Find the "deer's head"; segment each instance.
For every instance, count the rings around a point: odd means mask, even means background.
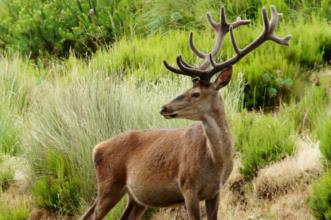
[[[213,49],[210,53],[205,53],[197,49],[193,42],[193,35],[191,31],[189,38],[189,45],[193,52],[200,58],[204,60],[200,66],[196,67],[184,61],[180,55],[176,58],[178,69],[171,66],[164,60],[164,64],[167,69],[175,73],[192,77],[193,87],[162,107],[160,113],[166,118],[184,118],[194,120],[201,120],[203,115],[210,114],[213,109],[213,106],[218,98],[218,91],[229,83],[232,73],[232,66],[246,55],[258,47],[267,40],[270,40],[282,45],[288,45],[288,42],[291,38],[290,34],[283,38],[276,37],[273,33],[278,22],[281,14],[279,14],[274,6],[271,6],[271,18],[269,22],[265,6],[262,10],[262,14],[264,29],[262,33],[257,38],[244,48],[240,49],[237,45],[234,35],[233,30],[242,25],[246,25],[250,23],[250,20],[241,20],[239,16],[236,21],[228,24],[225,14],[224,8],[222,6],[220,13],[220,19],[219,23],[215,22],[209,13],[207,13],[207,18],[210,25],[216,33],[216,37]],[[221,47],[225,36],[230,31],[231,42],[236,55],[229,59],[220,63],[216,63],[214,59]],[[215,81],[211,81],[212,77],[217,74]]]

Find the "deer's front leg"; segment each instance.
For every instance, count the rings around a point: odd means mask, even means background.
[[[217,220],[218,209],[219,203],[219,193],[217,193],[212,199],[206,200],[205,205],[206,203],[206,207],[207,219],[210,220]]]
[[[185,190],[183,193],[184,198],[185,202],[185,206],[188,212],[189,218],[191,220],[200,220],[200,214],[199,199],[196,191],[191,189],[192,190]]]

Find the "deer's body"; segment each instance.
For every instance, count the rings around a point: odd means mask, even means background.
[[[225,169],[227,174],[231,172],[230,168],[226,166],[222,166],[222,162],[216,166],[209,151],[207,144],[207,139],[202,125],[200,124],[184,128],[165,130],[141,131],[133,131],[124,133],[98,145],[94,151],[94,158],[98,172],[96,177],[101,180],[111,178],[115,178],[120,181],[124,189],[133,197],[135,201],[144,206],[155,207],[165,207],[185,202],[181,192],[181,188],[196,186],[198,192],[199,200],[204,200],[213,198],[218,192],[220,183],[222,170]],[[128,143],[123,150],[123,142]],[[116,177],[109,177],[110,174]]]
[[[98,181],[113,179],[120,181],[124,191],[128,192],[136,202],[143,206],[164,207],[173,205],[184,202],[184,198],[182,194],[182,190],[194,187],[199,200],[206,200],[214,198],[218,192],[221,184],[225,182],[232,170],[232,147],[227,124],[223,122],[220,106],[217,106],[215,117],[220,117],[210,122],[205,121],[201,124],[196,124],[185,128],[142,131],[132,131],[121,134],[96,146],[94,150],[94,159],[97,172],[97,177]],[[206,130],[209,130],[209,137],[217,133],[223,134],[209,138]],[[222,121],[222,125],[218,125],[217,121]],[[207,124],[216,122],[214,126]]]
[[[232,73],[232,65],[267,40],[271,40],[287,46],[290,36],[281,39],[272,34],[280,17],[275,8],[271,7],[272,16],[269,23],[265,8],[262,11],[264,30],[259,37],[243,49],[238,48],[232,29],[249,23],[249,21],[239,19],[231,24],[226,21],[224,8],[221,9],[221,18],[219,24],[212,20],[211,16],[207,13],[208,21],[216,33],[216,38],[214,47],[210,53],[206,54],[198,50],[194,45],[190,34],[190,46],[193,52],[205,61],[197,68],[187,63],[179,56],[177,62],[179,69],[173,67],[164,62],[165,66],[171,71],[183,75],[191,76],[193,80],[193,87],[162,107],[160,113],[166,118],[183,118],[202,122],[190,127],[166,130],[134,131],[126,132],[99,144],[94,148],[93,155],[97,179],[98,195],[94,203],[82,218],[97,220],[102,219],[127,192],[128,196],[128,204],[120,220],[133,220],[139,218],[146,207],[165,207],[184,203],[191,220],[200,220],[200,214],[199,201],[205,200],[208,220],[217,220],[217,213],[219,201],[219,191],[231,173],[233,165],[233,152],[231,138],[224,111],[223,101],[218,95],[218,91],[229,83]],[[224,37],[230,31],[232,45],[237,55],[219,64],[215,63],[213,59],[217,54],[222,44]],[[211,83],[211,78],[219,72],[215,80]]]

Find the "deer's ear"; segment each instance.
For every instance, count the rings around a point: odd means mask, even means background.
[[[230,82],[232,74],[232,66],[231,66],[227,68],[220,73],[217,77],[213,84],[215,88],[216,89],[218,90],[222,88],[228,84]]]

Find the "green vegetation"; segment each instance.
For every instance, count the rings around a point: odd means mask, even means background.
[[[287,119],[283,121],[270,115],[252,114],[243,111],[233,124],[232,131],[234,132],[236,149],[241,153],[241,165],[240,172],[245,176],[250,177],[254,177],[259,169],[270,163],[281,159],[288,155],[292,154],[294,150],[293,136],[294,129],[291,120]]]
[[[2,170],[0,173],[0,192],[6,191],[13,182],[13,174],[11,170]]]
[[[318,136],[320,140],[320,147],[321,151],[329,164],[331,164],[331,125],[331,119],[329,118],[325,118],[327,119],[324,119],[322,124],[318,132]]]
[[[331,172],[327,172],[318,182],[313,185],[313,189],[309,200],[309,204],[316,218],[322,220],[330,220],[331,218],[331,185],[330,187],[331,179]]]
[[[281,47],[270,41],[235,65],[231,84],[221,91],[229,120],[236,150],[242,162],[240,172],[249,179],[254,177],[260,169],[293,153],[295,139],[302,134],[315,136],[321,141],[321,150],[326,159],[331,161],[331,121],[325,119],[329,106],[329,80],[322,80],[318,72],[331,58],[331,29],[327,21],[331,19],[331,4],[329,0],[304,1],[256,0],[219,1],[213,0],[166,1],[154,0],[111,0],[44,1],[2,0],[0,4],[0,46],[1,50],[0,73],[0,155],[24,156],[33,170],[31,191],[34,205],[58,214],[77,216],[82,213],[95,197],[95,176],[91,159],[91,150],[95,144],[121,132],[132,129],[150,129],[186,126],[193,123],[185,120],[163,120],[158,112],[160,106],[191,85],[191,81],[168,72],[162,65],[163,59],[174,65],[176,55],[181,54],[191,64],[202,62],[195,57],[188,47],[189,30],[194,31],[194,43],[204,51],[209,51],[213,44],[214,34],[209,31],[204,13],[209,10],[217,18],[220,4],[225,5],[229,20],[234,20],[236,16],[252,19],[252,24],[234,31],[239,47],[244,47],[262,31],[261,17],[260,13],[262,5],[275,4],[279,11],[284,13],[284,18],[276,32],[280,37],[290,32],[293,36],[289,47]],[[314,187],[309,203],[318,218],[330,219],[330,174],[326,174]],[[28,214],[27,205],[23,203],[16,208],[0,202],[0,219],[26,219]],[[14,170],[2,170],[0,174],[0,188],[4,192],[14,180]],[[232,57],[234,52],[227,37],[217,61]],[[125,206],[126,198],[122,199],[106,219],[118,219]]]
[[[68,56],[71,49],[77,55],[85,56],[94,52],[99,46],[108,44],[124,34],[130,34],[133,25],[134,13],[139,5],[134,1],[130,0],[114,1],[79,1],[65,1],[59,0],[46,2],[41,0],[26,1],[22,0],[15,1],[11,0],[5,0],[0,2],[0,16],[1,20],[0,31],[0,46],[4,48],[22,52],[33,58],[40,56],[44,56],[49,54],[64,57]]]
[[[0,220],[24,220],[28,219],[29,213],[29,211],[25,204],[18,206],[15,207],[11,206],[10,206],[2,201],[0,203]]]

